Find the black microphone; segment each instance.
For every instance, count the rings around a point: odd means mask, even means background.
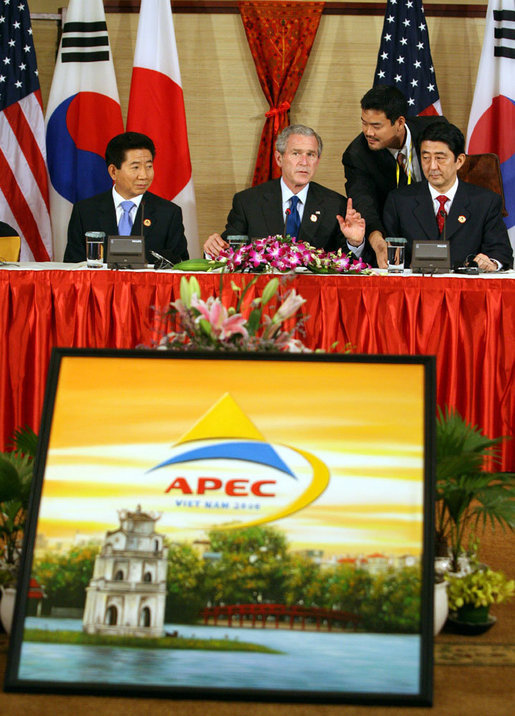
[[[145,251],[145,255],[147,262],[156,264],[151,257],[151,252],[147,250],[144,234],[144,220],[145,198],[144,193],[142,199],[140,203],[141,212],[140,227],[140,233],[139,237],[141,238],[144,251]]]
[[[443,218],[442,235],[442,239],[445,243],[446,239],[446,226],[447,214],[443,208],[439,210],[439,215]]]
[[[289,208],[287,208],[285,212],[285,217],[283,233],[283,238],[286,238],[286,228],[288,219],[291,214],[291,209]]]
[[[144,210],[145,202],[145,198],[144,194],[140,204],[141,208],[141,220],[140,233],[141,237],[144,237]]]

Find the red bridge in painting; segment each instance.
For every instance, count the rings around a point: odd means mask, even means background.
[[[219,619],[228,619],[224,626],[233,627],[233,620],[237,620],[240,627],[244,627],[244,621],[250,621],[253,629],[259,621],[264,629],[269,619],[275,621],[275,628],[279,628],[280,622],[289,623],[289,629],[299,628],[305,630],[306,623],[315,624],[317,631],[324,627],[330,632],[334,624],[338,624],[342,629],[351,625],[355,631],[361,620],[359,615],[344,611],[312,607],[290,606],[279,604],[262,603],[264,604],[243,604],[209,607],[202,609],[200,615],[204,621],[204,625],[208,624],[211,619],[216,627]]]

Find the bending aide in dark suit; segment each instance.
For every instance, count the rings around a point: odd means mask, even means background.
[[[366,219],[366,236],[375,231],[380,231],[385,237],[385,229],[382,219],[384,204],[389,192],[397,188],[397,163],[392,152],[385,148],[378,150],[370,149],[363,132],[349,144],[342,157],[342,163],[345,169],[346,185],[346,194],[352,198],[354,207]],[[420,164],[420,154],[418,146],[418,140],[423,130],[431,123],[437,121],[447,121],[442,116],[432,117],[416,117],[407,119],[406,124],[410,131],[413,150],[417,152],[417,156]],[[401,171],[399,175],[401,185],[406,182],[405,174]]]

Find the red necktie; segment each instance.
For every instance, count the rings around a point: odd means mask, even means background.
[[[449,198],[444,195],[440,195],[436,197],[436,198],[440,205],[437,211],[437,222],[440,235],[442,233],[447,215],[447,213],[445,209],[445,205]]]

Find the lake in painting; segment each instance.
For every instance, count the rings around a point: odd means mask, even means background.
[[[22,648],[19,675],[22,680],[52,682],[75,682],[95,684],[135,684],[146,686],[212,689],[238,689],[338,693],[347,692],[366,693],[417,694],[420,686],[420,636],[364,633],[290,630],[270,628],[239,628],[166,624],[166,632],[177,632],[180,637],[206,639],[231,639],[258,644],[282,652],[278,654],[200,650],[147,649],[24,642]],[[72,619],[32,618],[26,618],[26,627],[31,629],[82,630],[82,621]]]

